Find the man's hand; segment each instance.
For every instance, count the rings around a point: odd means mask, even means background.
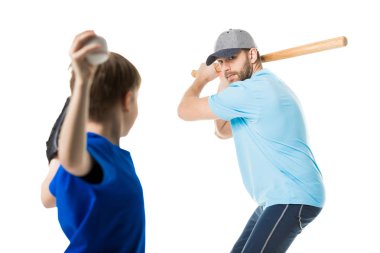
[[[219,76],[217,75],[221,73],[220,72],[216,72],[215,67],[212,65],[208,66],[204,63],[202,63],[199,68],[197,72],[196,79],[203,83],[207,84],[207,83],[212,81]]]

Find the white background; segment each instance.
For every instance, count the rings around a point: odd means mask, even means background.
[[[138,0],[134,1],[73,1],[13,0],[0,3],[0,86],[1,143],[0,176],[0,252],[63,252],[68,243],[58,223],[56,209],[44,209],[40,202],[40,185],[48,170],[45,154],[45,142],[69,92],[67,69],[69,62],[68,51],[74,36],[85,29],[93,29],[108,40],[109,49],[120,53],[132,61],[140,71],[143,80],[139,95],[139,116],[129,136],[122,139],[121,146],[131,151],[137,171],[144,188],[147,221],[146,252],[172,253],[183,252],[229,252],[256,206],[244,189],[237,164],[233,141],[216,139],[212,121],[184,122],[177,117],[176,111],[180,98],[192,81],[190,70],[199,66],[212,51],[217,35],[230,28],[239,28],[249,31],[255,39],[262,54],[343,35],[347,36],[349,44],[343,48],[265,64],[291,87],[300,99],[307,123],[310,144],[325,179],[327,199],[323,212],[296,240],[288,252],[374,252],[378,251],[379,203],[378,162],[380,137],[378,60],[380,55],[379,16],[376,0],[348,1],[330,0],[308,1],[297,0],[201,1]],[[211,83],[204,91],[204,95],[209,95],[216,91],[217,83]]]

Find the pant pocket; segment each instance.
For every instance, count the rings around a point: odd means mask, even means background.
[[[316,218],[321,211],[322,209],[317,207],[306,205],[301,205],[299,213],[299,225],[302,231],[302,229],[303,229]]]

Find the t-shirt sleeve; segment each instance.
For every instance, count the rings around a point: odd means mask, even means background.
[[[89,182],[87,183],[97,184],[101,183],[103,179],[103,171],[101,166],[100,165],[95,158],[91,156],[93,163],[93,165],[88,174],[81,177],[84,181]]]
[[[214,114],[215,114],[220,118],[224,120],[229,121],[235,118],[247,118],[253,121],[257,121],[259,117],[262,106],[263,95],[260,89],[260,84],[256,85],[251,85],[248,87],[241,82],[237,82],[231,84],[228,88],[217,94],[210,96],[208,100],[209,105]]]
[[[49,190],[52,195],[56,196],[57,179],[57,178],[61,172],[60,170],[62,169],[60,164],[59,167],[57,171],[55,176],[52,179],[52,180],[49,185]]]

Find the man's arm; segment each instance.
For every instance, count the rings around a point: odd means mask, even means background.
[[[210,107],[208,103],[208,97],[200,98],[200,94],[206,84],[215,79],[217,75],[213,66],[207,66],[203,63],[199,68],[197,76],[193,83],[188,89],[185,93],[178,107],[178,116],[182,119],[188,121],[196,120],[217,119],[217,116],[212,112]]]
[[[218,138],[223,139],[228,139],[232,137],[232,131],[231,126],[229,121],[222,120],[220,119],[216,119],[215,122],[215,134]]]
[[[232,131],[230,122],[220,119],[216,119],[215,122],[215,135],[221,139],[227,139],[232,137]],[[222,72],[219,73],[220,83],[218,89],[218,93],[222,91],[228,87],[229,85],[228,81],[227,80],[224,76]]]

